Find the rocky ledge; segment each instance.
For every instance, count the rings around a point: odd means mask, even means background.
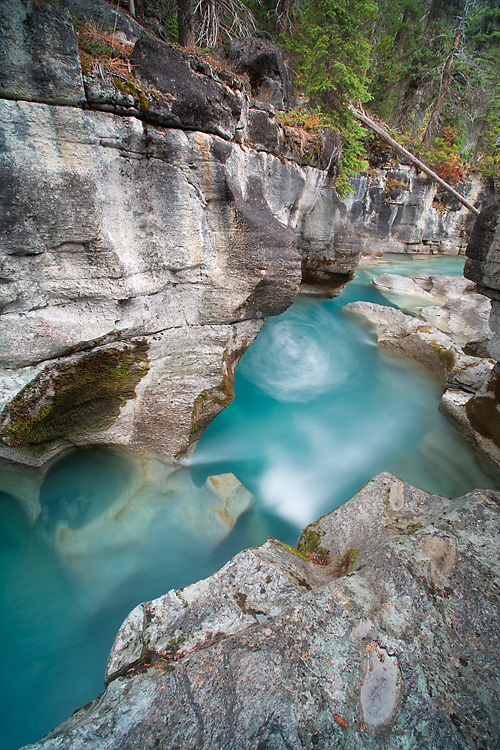
[[[499,528],[500,493],[478,490],[451,500],[419,490],[386,473],[369,482],[352,500],[305,529],[295,549],[269,538],[263,546],[240,553],[211,578],[136,607],[120,629],[108,662],[106,692],[36,744],[30,750],[166,748],[279,749],[332,748],[428,747],[461,750],[497,747],[500,740],[498,717],[500,709],[498,635],[500,625]]]
[[[338,202],[332,185],[341,151],[339,135],[328,129],[309,135],[280,125],[277,109],[288,107],[294,88],[279,49],[269,40],[254,37],[233,45],[221,61],[167,46],[106,0],[64,0],[59,3],[7,0],[0,4],[0,20],[5,31],[0,40],[0,172],[3,189],[0,230],[0,454],[17,461],[39,465],[75,445],[104,444],[153,451],[171,457],[186,451],[233,396],[233,375],[238,360],[262,327],[265,317],[282,312],[294,301],[309,257],[318,257],[332,292],[352,277],[360,249],[342,241],[347,232],[337,216]]]
[[[375,333],[378,345],[382,350],[408,357],[432,374],[440,383],[443,393],[439,409],[448,416],[463,436],[473,447],[487,472],[498,479],[500,475],[499,386],[498,363],[491,356],[475,356],[468,351],[476,352],[479,347],[483,354],[488,354],[488,347],[496,340],[490,326],[491,303],[488,298],[476,292],[476,284],[464,278],[440,275],[421,275],[412,279],[390,274],[383,274],[373,279],[374,286],[385,296],[413,314],[405,314],[401,310],[370,302],[355,302],[344,306],[343,313],[360,317]]]

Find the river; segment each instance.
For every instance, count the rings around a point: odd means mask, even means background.
[[[355,279],[338,298],[327,301],[301,296],[286,313],[270,320],[237,366],[234,402],[208,427],[191,459],[176,472],[158,456],[142,460],[98,448],[78,451],[60,460],[44,472],[0,463],[1,608],[0,637],[4,646],[1,708],[3,748],[11,750],[40,737],[101,691],[105,660],[121,621],[136,604],[209,575],[241,549],[262,543],[269,534],[294,545],[303,526],[346,501],[375,474],[387,470],[415,485],[446,496],[458,496],[475,487],[493,486],[470,450],[437,408],[441,392],[432,378],[405,359],[381,353],[366,327],[340,310],[346,303],[360,299],[388,304],[371,284],[372,277],[386,271],[412,276],[422,272],[462,275],[463,259],[441,256],[387,256],[382,264],[360,267]],[[204,483],[209,475],[233,472],[256,498],[230,532],[216,499]]]

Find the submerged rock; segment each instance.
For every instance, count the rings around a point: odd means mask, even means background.
[[[385,743],[402,748],[421,746],[454,748],[495,747],[500,739],[497,720],[500,700],[496,687],[500,664],[495,646],[499,625],[499,493],[481,489],[453,501],[419,490],[386,473],[369,482],[353,499],[306,529],[297,551],[270,539],[260,547],[240,553],[219,572],[199,583],[137,607],[126,620],[117,637],[108,663],[106,692],[30,749],[117,748],[124,750],[155,744],[174,749],[181,742],[199,750],[273,747],[312,748],[349,747],[378,748]],[[325,553],[321,564],[312,562],[315,553],[303,551],[311,544]]]

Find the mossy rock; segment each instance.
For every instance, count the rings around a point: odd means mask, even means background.
[[[135,387],[149,370],[148,346],[145,340],[119,347],[102,349],[83,356],[78,359],[45,369],[6,406],[1,416],[0,436],[4,442],[13,447],[38,446],[60,438],[69,439],[73,436],[110,427],[118,416],[121,408],[128,400],[135,397]]]
[[[297,545],[297,550],[308,559],[318,565],[323,566],[329,565],[331,561],[331,554],[329,550],[321,545],[321,540],[320,533],[310,525],[304,529]]]
[[[304,553],[298,550],[298,549],[278,540],[276,540],[279,545],[286,550],[295,556],[299,557],[300,558],[305,561],[308,561],[308,559]]]
[[[351,570],[354,565],[359,549],[356,547],[351,547],[341,556],[338,559],[335,564],[333,571],[334,576],[337,578],[347,574]]]

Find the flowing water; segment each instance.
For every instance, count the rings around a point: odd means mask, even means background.
[[[211,574],[240,549],[259,544],[270,534],[294,545],[303,526],[347,500],[375,474],[385,469],[427,490],[449,496],[460,495],[476,486],[493,486],[468,448],[437,409],[440,393],[432,379],[404,359],[379,353],[373,337],[361,323],[340,312],[345,303],[359,299],[388,304],[370,284],[372,277],[386,271],[412,276],[421,272],[462,274],[463,260],[447,257],[395,256],[378,265],[362,268],[340,297],[329,301],[300,298],[285,314],[270,320],[237,366],[234,402],[209,426],[188,466],[175,470],[156,456],[140,459],[100,449],[81,450],[59,460],[45,472],[0,463],[0,609],[0,638],[3,645],[2,747],[12,750],[42,735],[100,692],[106,657],[122,619],[138,603]],[[229,507],[206,480],[207,476],[233,472],[257,498],[249,508],[244,497]]]

